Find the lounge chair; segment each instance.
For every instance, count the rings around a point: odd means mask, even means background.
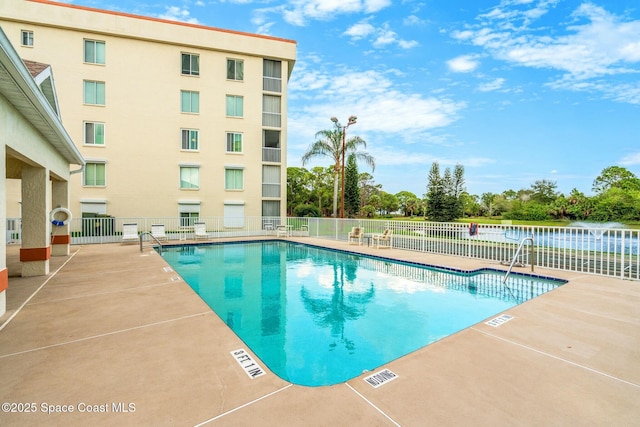
[[[352,241],[355,241],[357,244],[362,245],[363,231],[364,230],[360,227],[353,227],[351,231],[351,232],[348,233],[348,243],[352,245]]]
[[[122,243],[135,242],[139,242],[138,227],[137,223],[126,223],[128,224],[123,224],[122,229]]]
[[[203,222],[195,222],[194,225],[194,238],[197,240],[202,238],[203,239],[208,239],[210,238],[206,230],[206,224]]]
[[[300,227],[295,230],[295,232],[294,232],[296,236],[309,236],[309,230],[307,225],[301,225]]]
[[[167,240],[167,236],[165,232],[165,228],[164,224],[152,224],[151,227],[151,235],[155,238],[160,241],[165,241]]]
[[[278,225],[276,228],[276,236],[279,237],[288,237],[290,234],[290,228],[286,225]]]
[[[378,248],[392,248],[392,230],[386,228],[383,233],[384,234],[380,234],[372,236],[372,240],[374,245]]]

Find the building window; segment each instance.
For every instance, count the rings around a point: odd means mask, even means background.
[[[262,200],[262,217],[280,217],[280,201],[270,200]]]
[[[243,79],[243,61],[234,59],[227,59],[227,79],[231,80],[235,80],[242,81]]]
[[[282,72],[281,61],[263,59],[263,90],[273,92],[281,92],[282,82]]]
[[[84,40],[84,62],[94,64],[105,64],[105,41]]]
[[[226,115],[234,117],[243,117],[243,96],[226,95]]]
[[[199,166],[180,166],[180,189],[199,189]]]
[[[90,122],[84,122],[84,145],[98,145],[103,146],[105,143],[105,134],[104,123]]]
[[[184,75],[199,76],[199,55],[195,54],[185,53],[181,53],[182,61],[181,60],[182,67],[182,74]]]
[[[226,167],[225,170],[225,190],[243,190],[243,178],[244,170],[241,168]]]
[[[180,227],[189,227],[193,226],[195,222],[197,222],[200,216],[200,201],[185,201],[178,204],[180,223]]]
[[[181,150],[197,151],[199,148],[199,131],[191,129],[181,129]]]
[[[245,209],[244,202],[238,201],[224,201],[224,228],[240,228],[244,227]]]
[[[26,30],[22,30],[21,33],[21,45],[24,46],[32,47],[34,44],[34,36],[33,31]]]
[[[238,133],[228,132],[226,135],[226,151],[232,153],[242,153],[242,134]]]
[[[91,105],[105,105],[105,83],[96,81],[90,81],[84,80],[84,103]]]
[[[263,117],[262,121],[263,126],[274,127],[281,127],[281,96],[263,95]]]
[[[106,186],[106,162],[86,162],[84,170],[84,186]]]
[[[181,93],[181,113],[192,113],[199,114],[199,92],[182,90]]]
[[[262,160],[268,162],[281,162],[280,132],[281,131],[273,130],[268,130],[264,129],[263,132],[263,151]]]
[[[180,212],[180,226],[183,227],[191,227],[195,224],[194,223],[198,221],[199,217],[199,213],[189,212]]]
[[[262,165],[262,197],[280,197],[281,178],[280,174],[281,170],[280,166],[268,165]]]

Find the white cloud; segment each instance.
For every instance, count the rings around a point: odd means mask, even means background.
[[[624,156],[618,163],[624,166],[629,166],[640,165],[640,152],[636,152],[638,153],[634,153]]]
[[[344,34],[350,37],[354,40],[358,40],[371,34],[375,32],[375,27],[367,22],[360,22],[355,24],[345,31]]]
[[[561,73],[549,84],[552,88],[599,92],[606,98],[623,102],[640,103],[640,86],[616,80],[616,77],[640,73],[640,20],[627,20],[591,3],[582,3],[571,15],[572,23],[552,34],[543,28],[532,28],[532,24],[556,4],[558,0],[551,0],[535,2],[506,0],[489,12],[479,16],[480,24],[451,33],[455,39],[481,47],[496,59],[524,67],[545,69]]]
[[[406,26],[422,25],[426,22],[425,21],[415,15],[410,15],[403,20],[403,24]]]
[[[408,40],[399,39],[396,32],[390,29],[388,24],[385,24],[381,27],[377,28],[372,25],[365,19],[347,29],[343,34],[347,36],[351,37],[352,41],[356,41],[369,36],[373,37],[372,45],[376,48],[383,48],[392,45],[396,45],[403,49],[409,49],[418,46],[419,42],[412,40],[408,41]]]
[[[444,128],[457,120],[459,111],[465,108],[465,104],[443,97],[427,96],[417,93],[407,92],[403,85],[398,86],[390,78],[395,72],[384,73],[376,71],[331,70],[331,64],[325,64],[329,71],[325,71],[315,64],[307,64],[302,59],[296,65],[297,71],[292,77],[289,87],[290,99],[305,99],[304,107],[289,112],[288,121],[289,146],[292,158],[299,158],[297,151],[301,152],[306,149],[317,131],[331,128],[330,117],[334,116],[343,122],[351,115],[358,115],[358,121],[352,130],[368,141],[383,141],[374,145],[378,147],[385,145],[394,146],[390,151],[401,152],[412,144],[430,144],[429,139],[431,130]]]
[[[478,85],[478,90],[482,92],[488,92],[497,90],[502,88],[505,82],[505,78],[497,78],[493,80],[493,81]]]
[[[190,13],[188,9],[175,6],[167,6],[165,14],[160,14],[157,18],[175,21],[185,22],[194,24],[198,24],[200,22],[195,18],[190,17]]]
[[[368,14],[375,13],[391,5],[391,0],[291,0],[288,5],[282,6],[283,19],[292,25],[301,26],[305,25],[308,19],[317,20],[328,20],[340,14],[364,13]]]
[[[447,65],[451,71],[465,73],[474,71],[479,65],[479,62],[475,60],[475,57],[470,55],[463,55],[447,61]]]

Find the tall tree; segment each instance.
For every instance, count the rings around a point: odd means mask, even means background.
[[[534,181],[534,183],[531,186],[532,193],[531,194],[531,200],[535,201],[542,204],[548,204],[552,202],[556,199],[557,195],[556,188],[557,190],[557,185],[555,181],[550,181],[545,179]]]
[[[355,156],[352,152],[348,157],[345,169],[345,214],[349,217],[354,217],[360,212],[360,192],[358,184],[358,180],[359,174]]]
[[[365,205],[370,204],[369,199],[372,195],[377,194],[382,190],[382,184],[375,184],[375,182],[372,175],[366,172],[364,172],[359,174],[358,183],[360,191],[361,207]]]
[[[601,194],[614,187],[618,188],[634,190],[640,190],[640,179],[634,174],[625,168],[617,166],[610,166],[612,167],[605,168],[598,177],[594,180],[592,190],[597,193]]]
[[[331,188],[333,180],[333,167],[327,167],[315,166],[310,173],[311,193],[310,195],[311,203],[317,202],[317,205],[321,212],[328,214],[328,208],[331,203]]]
[[[395,194],[398,201],[400,208],[403,212],[404,216],[412,216],[416,213],[418,209],[419,201],[418,197],[414,193],[407,191],[401,191]]]
[[[295,167],[287,167],[287,211],[289,215],[292,215],[296,206],[307,203],[310,198],[310,175],[309,171],[303,168]]]
[[[302,158],[302,163],[304,167],[312,158],[319,157],[328,157],[332,159],[334,172],[333,211],[333,216],[337,218],[337,206],[339,182],[342,169],[342,144],[344,128],[338,122],[334,122],[334,129],[318,131],[315,136],[316,142],[312,143]],[[366,148],[366,141],[357,136],[346,139],[345,144],[345,156],[354,153],[357,161],[363,161],[374,170],[375,166],[375,160],[368,152],[358,151],[360,147]]]
[[[428,180],[426,198],[426,213],[429,218],[434,221],[445,221],[443,214],[445,206],[445,184],[444,180],[440,175],[440,171],[438,162],[434,162],[432,165],[428,175]]]
[[[449,168],[445,169],[443,176],[440,176],[440,171],[438,163],[434,162],[429,172],[426,199],[426,205],[427,215],[434,221],[450,221],[456,218],[463,216],[463,206],[461,198],[464,191],[464,168],[460,165],[456,165],[453,175]]]

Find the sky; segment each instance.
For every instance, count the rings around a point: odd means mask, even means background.
[[[331,129],[334,115],[344,125],[352,114],[359,120],[347,129],[347,137],[358,136],[367,141],[366,151],[375,158],[375,171],[359,164],[359,172],[369,172],[384,191],[395,194],[406,189],[420,197],[426,192],[428,172],[435,161],[442,171],[463,165],[467,192],[477,195],[530,188],[536,180],[553,181],[565,196],[575,188],[590,196],[594,179],[607,167],[620,165],[640,177],[640,2],[636,0],[168,0],[74,0],[67,3],[296,40],[298,58],[289,81],[288,130],[288,166],[302,166],[301,159],[319,131]],[[332,160],[320,157],[304,167],[329,166]]]

